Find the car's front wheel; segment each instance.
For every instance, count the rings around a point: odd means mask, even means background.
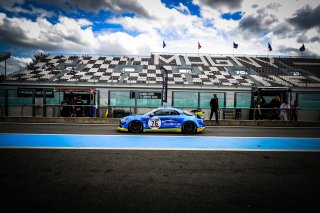
[[[196,127],[195,123],[190,121],[186,122],[182,127],[182,132],[187,134],[191,134],[195,133],[197,128]]]
[[[134,121],[130,122],[130,123],[128,128],[129,132],[134,133],[138,133],[142,132],[143,126],[142,128],[142,123],[138,121]]]

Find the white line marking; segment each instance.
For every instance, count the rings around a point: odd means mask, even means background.
[[[64,134],[60,133],[56,134],[52,134],[44,133],[46,134],[36,133],[0,133],[0,135],[39,135],[44,136],[42,135],[49,136],[61,135],[74,136],[85,136],[96,137],[94,136],[103,137],[110,137],[108,136],[117,137],[179,137],[179,138],[183,137],[206,138],[234,138],[238,139],[245,138],[258,138],[256,139],[265,138],[271,138],[283,139],[281,138],[288,139],[307,139],[316,140],[314,139],[320,140],[320,138],[306,137],[247,137],[227,136],[205,136],[197,135],[199,136],[185,135],[144,135],[143,133],[139,135],[130,135],[132,134],[124,135],[105,135],[85,134]],[[122,134],[126,134],[128,133],[124,133]]]

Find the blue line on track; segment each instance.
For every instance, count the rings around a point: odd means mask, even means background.
[[[208,137],[198,136],[194,137],[186,136],[134,136],[130,135],[126,136],[117,136],[111,135],[107,136],[97,135],[54,135],[20,134],[0,134],[0,148],[13,147],[19,147],[30,148],[34,147],[41,148],[106,148],[133,149],[213,149],[240,150],[301,150],[320,151],[320,138],[265,138],[233,137]]]

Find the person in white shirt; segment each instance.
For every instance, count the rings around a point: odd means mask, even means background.
[[[289,111],[290,107],[291,106],[289,106],[287,101],[285,101],[285,102],[281,104],[280,109],[280,119],[283,120],[288,120],[287,113]]]

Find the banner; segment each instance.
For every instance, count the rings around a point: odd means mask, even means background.
[[[160,92],[154,92],[138,91],[130,91],[130,99],[136,99],[134,98],[139,99],[161,99],[161,97],[162,93]]]
[[[35,96],[36,97],[43,97],[44,93],[43,89],[35,88],[36,89],[28,88],[18,88],[17,91],[17,97],[32,97],[34,92]],[[46,89],[46,98],[54,98],[54,93],[53,89]]]
[[[167,86],[168,76],[167,71],[166,69],[162,67],[161,69],[162,73],[163,80],[162,91],[162,101],[163,103],[167,103]]]

